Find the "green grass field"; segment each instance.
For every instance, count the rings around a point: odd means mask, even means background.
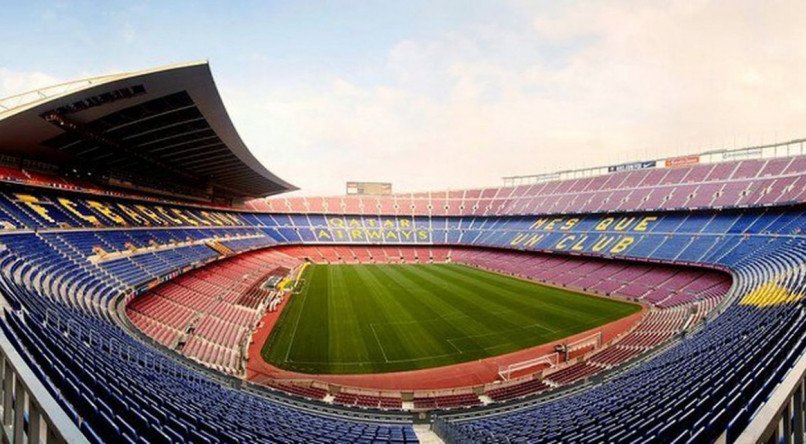
[[[292,296],[262,350],[262,356],[268,362],[283,369],[318,374],[376,373],[438,367],[502,354],[553,341],[624,317],[640,310],[638,305],[584,295],[520,280],[456,264],[434,265],[312,265],[304,272],[299,293]]]

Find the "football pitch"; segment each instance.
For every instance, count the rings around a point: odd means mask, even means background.
[[[640,310],[639,305],[585,295],[529,282],[457,264],[389,265],[311,265],[304,272],[299,285],[300,291],[292,296],[261,352],[264,361],[284,369],[315,374],[377,373],[432,368],[490,357],[550,342],[617,320]]]

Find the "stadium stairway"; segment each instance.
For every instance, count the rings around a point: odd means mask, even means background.
[[[431,428],[430,424],[416,424],[413,426],[413,430],[420,444],[445,444],[445,441],[436,434]]]

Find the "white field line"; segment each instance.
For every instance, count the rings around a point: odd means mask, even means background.
[[[389,359],[380,340],[376,329],[376,325],[381,327],[391,325],[420,324],[437,321],[445,321],[465,318],[474,320],[473,316],[457,310],[428,319],[423,320],[397,321],[374,323],[370,323],[374,338],[380,349],[386,363],[393,363],[414,362],[449,356],[454,356],[458,353],[446,353],[407,359]],[[555,330],[547,327],[540,323],[534,323],[529,325],[493,332],[449,338],[445,340],[460,354],[465,353],[454,341],[490,336],[494,336],[531,329],[536,327],[553,334],[574,330],[574,327]],[[305,307],[307,292],[303,296],[302,306],[291,337],[291,343],[287,351],[285,361],[290,363],[315,365],[332,364],[359,365],[379,363],[375,361],[343,361],[339,362],[327,361],[296,361],[289,359],[291,349],[293,345],[298,325]],[[495,315],[513,313],[518,311],[514,309],[505,309],[503,310],[487,312],[487,314]],[[480,348],[486,351],[493,350],[509,344],[497,344]],[[592,320],[596,321],[606,318],[600,315]],[[307,288],[310,282],[309,278],[305,283]],[[332,285],[329,280],[328,287]]]
[[[307,303],[307,288],[308,280],[306,280],[306,285],[304,289],[306,291],[302,294],[303,302],[302,300],[300,311],[295,323],[295,324],[287,350],[284,360],[287,362],[291,362],[289,359],[291,351],[294,345],[295,340],[295,336],[297,332],[300,320],[304,312],[305,306],[306,301]]]
[[[378,336],[373,323],[370,323],[370,326],[376,341],[384,357],[385,362],[390,362],[387,356],[380,340]]]
[[[338,364],[336,365],[345,364],[376,364],[379,362],[373,361],[341,361],[337,362],[329,361],[288,361],[296,364]],[[451,356],[455,356],[457,353],[444,353],[446,354],[432,355],[416,358],[406,359],[388,360],[387,363],[392,363],[413,362],[432,359],[437,358]]]
[[[447,342],[455,349],[460,353],[458,354],[463,354],[463,351],[453,343],[452,339],[447,339]]]

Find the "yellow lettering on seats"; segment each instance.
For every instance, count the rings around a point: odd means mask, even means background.
[[[510,242],[511,247],[512,246],[516,246],[523,242],[524,239],[526,238],[527,234],[523,233],[519,233],[514,236]]]
[[[567,231],[574,227],[581,220],[578,218],[572,218],[568,220],[561,226],[560,230],[565,231]]]
[[[555,246],[556,249],[563,250],[567,248],[567,246],[568,242],[572,242],[576,239],[576,235],[568,235],[561,239]]]
[[[218,221],[218,225],[227,226],[228,226],[232,225],[231,220],[227,218],[225,214],[218,212],[213,212],[212,214],[211,212],[211,217]]]
[[[524,242],[524,246],[528,247],[532,247],[545,237],[545,234],[534,234],[529,237],[529,239]]]
[[[623,231],[629,227],[635,219],[635,217],[624,217],[617,222],[614,228],[617,231]]]
[[[172,216],[161,206],[156,206],[155,209],[156,211],[167,219],[174,223],[176,225],[182,225],[182,220],[176,218]]]
[[[592,245],[591,250],[593,252],[599,252],[603,250],[610,244],[613,239],[612,237],[606,236],[602,236]]]
[[[588,235],[582,235],[578,241],[572,245],[571,250],[574,251],[583,251],[584,249],[584,243],[587,239]]]
[[[545,225],[544,230],[550,231],[554,230],[555,226],[563,221],[563,218],[556,218],[552,220],[550,220],[552,221]]]
[[[154,212],[148,208],[142,205],[136,205],[135,207],[139,210],[149,218],[156,223],[160,225],[167,225],[167,223],[162,219]]]
[[[127,225],[126,221],[120,216],[112,211],[113,210],[100,202],[88,200],[87,203],[89,207],[94,209],[102,214],[115,223],[121,225]]]
[[[123,211],[129,218],[137,224],[144,225],[148,226],[150,223],[146,218],[142,216],[133,209],[123,204],[119,203],[117,205],[119,209]]]
[[[189,224],[194,226],[198,226],[200,224],[196,220],[190,217],[183,212],[179,209],[172,209],[173,213],[175,214],[185,221]]]
[[[595,230],[600,231],[606,230],[613,222],[615,220],[611,217],[608,217],[603,219],[599,222],[595,228]]]
[[[636,231],[646,231],[650,222],[653,222],[657,220],[657,217],[653,216],[648,216],[646,217],[645,217],[638,223],[634,229]]]
[[[225,213],[218,213],[220,214],[227,220],[228,220],[232,223],[228,224],[234,226],[238,226],[243,225],[243,224],[242,220],[237,216],[235,214]]]
[[[18,200],[24,204],[32,210],[41,217],[46,220],[50,222],[55,223],[55,221],[48,213],[47,209],[43,206],[39,204],[39,200],[34,196],[25,194],[15,194]]]
[[[753,305],[759,307],[764,307],[792,303],[800,303],[805,295],[789,289],[777,282],[769,282],[761,285],[743,297],[739,303],[742,305]]]
[[[61,197],[57,199],[60,204],[69,212],[80,219],[90,223],[97,226],[101,226],[99,220],[93,215],[87,215],[80,212],[77,208],[77,204],[69,200],[69,199]]]
[[[206,211],[201,211],[200,213],[205,220],[207,221],[207,225],[216,225],[221,226],[225,224],[221,221],[220,221],[218,217]]]
[[[617,254],[615,253],[620,253],[626,250],[629,246],[633,244],[635,240],[634,237],[626,236],[622,238],[611,248],[610,253]]]

